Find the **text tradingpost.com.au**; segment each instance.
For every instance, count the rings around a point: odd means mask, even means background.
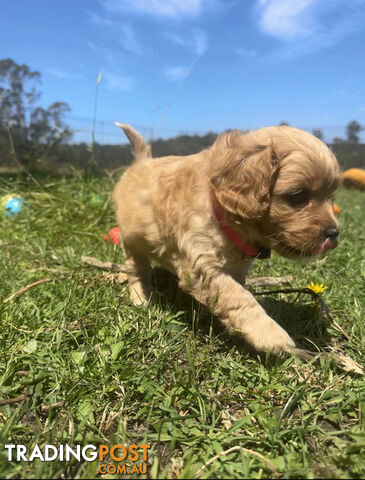
[[[147,444],[134,444],[127,446],[117,444],[112,446],[104,445],[97,446],[90,444],[85,446],[77,445],[72,447],[67,444],[62,444],[57,447],[53,445],[45,445],[41,447],[37,444],[31,449],[24,445],[9,444],[5,446],[9,462],[33,462],[36,458],[43,462],[52,462],[57,460],[63,462],[69,462],[75,459],[79,462],[87,462],[100,461],[97,473],[101,475],[108,474],[147,474],[147,469],[148,451],[151,446]],[[117,462],[117,465],[110,462],[112,461]]]

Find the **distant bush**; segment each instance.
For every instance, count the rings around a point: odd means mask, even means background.
[[[365,144],[354,144],[344,142],[331,145],[333,151],[337,158],[341,167],[343,170],[351,168],[365,168]]]
[[[91,158],[90,145],[85,143],[75,144],[59,143],[53,146],[44,154],[30,156],[30,152],[35,153],[28,142],[15,137],[14,141],[16,153],[21,162],[25,164],[30,171],[36,171],[58,173],[65,173],[73,168],[91,171],[96,174],[102,174],[107,170],[111,170],[130,165],[133,159],[132,151],[129,144],[117,145],[108,145],[94,144],[94,152],[95,164],[90,165]],[[193,135],[182,135],[168,139],[158,139],[152,142],[152,153],[154,157],[169,155],[188,155],[196,153],[211,146],[218,135],[214,133],[209,133],[203,136]],[[365,144],[353,144],[345,141],[329,145],[336,156],[343,170],[350,168],[365,168]],[[14,166],[14,159],[10,150],[8,134],[0,131],[0,166]]]

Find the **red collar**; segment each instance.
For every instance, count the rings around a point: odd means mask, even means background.
[[[244,241],[239,233],[230,226],[224,223],[224,214],[223,210],[213,198],[212,201],[212,206],[215,217],[221,229],[225,234],[232,244],[233,244],[242,252],[248,257],[262,259],[270,257],[270,249],[264,248],[258,249]]]

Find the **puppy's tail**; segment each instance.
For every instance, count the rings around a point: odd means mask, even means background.
[[[152,157],[151,152],[151,148],[146,142],[144,138],[134,129],[130,126],[126,124],[122,124],[117,122],[114,122],[116,126],[120,127],[122,129],[129,140],[135,157],[135,163]]]

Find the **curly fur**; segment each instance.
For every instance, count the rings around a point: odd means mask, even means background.
[[[125,254],[131,300],[136,304],[149,301],[152,294],[150,260],[154,260],[178,277],[180,287],[213,311],[227,327],[238,330],[250,345],[260,351],[284,351],[298,353],[293,340],[264,310],[244,287],[245,277],[252,262],[230,242],[220,228],[212,211],[212,200],[217,202],[224,212],[224,221],[237,231],[246,242],[257,247],[269,248],[288,258],[308,257],[319,254],[326,238],[325,230],[338,227],[333,213],[331,197],[339,182],[339,169],[336,159],[323,142],[306,132],[287,126],[265,128],[249,133],[234,131],[220,135],[211,147],[197,154],[184,157],[174,156],[150,159],[150,151],[140,135],[127,125],[120,125],[130,140],[138,162],[129,167],[115,188],[113,196]],[[303,205],[292,205],[296,192],[305,191],[308,198]]]

